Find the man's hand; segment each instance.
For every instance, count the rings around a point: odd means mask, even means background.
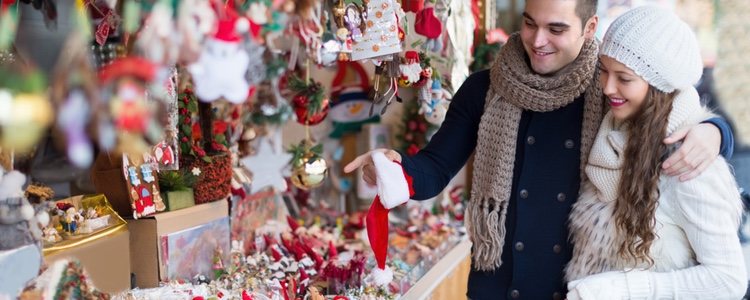
[[[396,151],[389,149],[382,149],[378,149],[372,150],[355,158],[354,160],[345,166],[344,171],[346,173],[350,173],[358,168],[362,168],[363,174],[363,178],[365,182],[373,186],[377,185],[376,176],[376,172],[372,158],[372,152],[383,152],[388,159],[394,161],[401,162],[401,155]]]
[[[664,140],[664,144],[673,144],[684,139],[683,144],[661,165],[666,174],[670,176],[679,176],[679,180],[686,181],[694,178],[701,174],[717,157],[719,153],[721,145],[721,133],[717,127],[711,124],[706,123],[702,123],[689,128],[678,130]]]

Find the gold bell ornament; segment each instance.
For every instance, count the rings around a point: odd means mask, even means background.
[[[8,89],[0,89],[0,129],[0,148],[12,149],[19,153],[27,153],[34,147],[52,121],[53,115],[51,105],[44,95],[39,93],[20,93],[13,96]]]
[[[306,139],[301,142],[297,145],[292,146],[288,151],[292,156],[290,163],[292,167],[291,180],[292,184],[301,189],[308,190],[319,186],[323,184],[328,172],[328,165],[322,154],[323,149],[322,144],[314,145],[310,140]]]

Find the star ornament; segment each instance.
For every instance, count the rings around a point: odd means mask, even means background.
[[[251,187],[251,194],[254,194],[269,186],[273,187],[276,191],[285,191],[287,188],[287,184],[282,172],[287,166],[290,159],[291,155],[280,149],[273,149],[268,141],[261,140],[255,155],[246,157],[242,159],[243,166],[252,172],[253,176]]]

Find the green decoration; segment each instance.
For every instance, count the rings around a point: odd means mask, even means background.
[[[291,75],[289,78],[289,90],[293,91],[295,94],[307,97],[310,100],[307,104],[307,116],[312,117],[321,111],[324,107],[325,91],[321,84],[312,80],[307,82],[295,75]]]
[[[18,20],[17,11],[16,13],[17,2],[12,5],[4,12],[0,11],[0,51],[8,50],[13,42],[14,41],[17,28]]]

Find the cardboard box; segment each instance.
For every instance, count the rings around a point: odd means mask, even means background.
[[[47,263],[51,263],[57,260],[67,258],[73,258],[81,262],[84,269],[88,272],[93,283],[96,288],[104,292],[113,293],[121,292],[131,288],[130,279],[131,266],[130,245],[130,237],[127,226],[123,224],[109,229],[101,235],[94,235],[96,238],[83,239],[80,244],[74,246],[63,250],[45,254],[45,259]]]
[[[172,233],[210,222],[228,216],[228,203],[227,199],[198,205],[180,210],[161,213],[137,220],[128,220],[128,227],[130,231],[130,259],[132,271],[135,275],[135,286],[139,288],[146,288],[157,287],[160,281],[160,274],[166,271],[160,269],[160,262],[159,247],[160,237]]]

